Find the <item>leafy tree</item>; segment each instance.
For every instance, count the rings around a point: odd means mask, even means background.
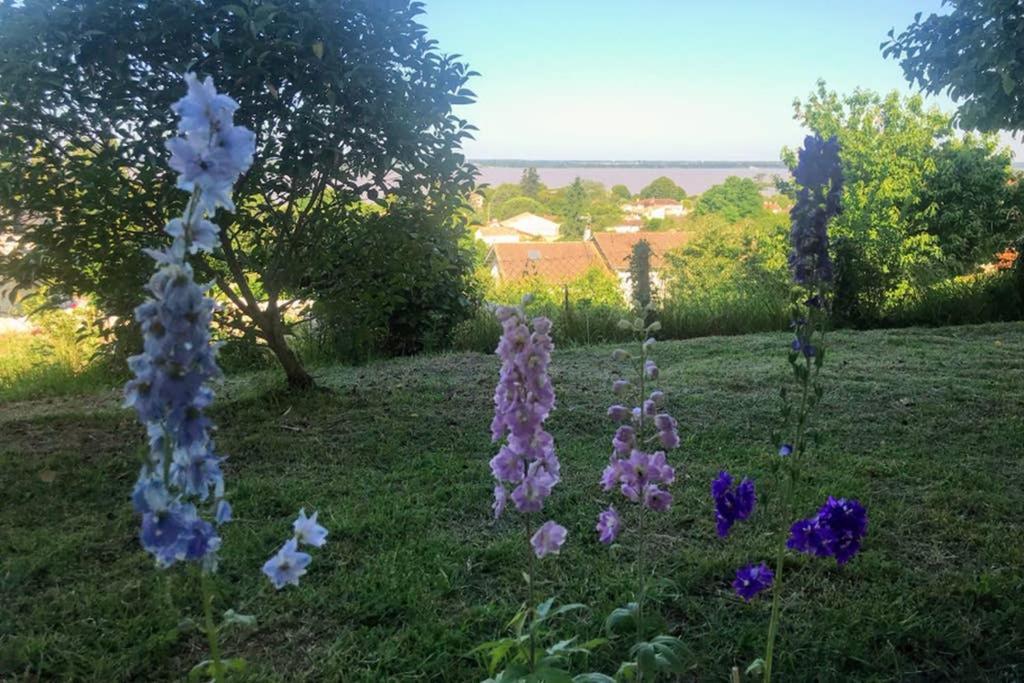
[[[990,262],[997,251],[1004,249],[1017,237],[1024,235],[1024,218],[1017,206],[1017,196],[1021,194],[1019,185],[1012,183],[1011,154],[1007,148],[999,148],[994,138],[968,135],[961,139],[954,138],[943,142],[932,152],[931,161],[924,174],[924,183],[913,209],[908,212],[912,232],[927,232],[937,240],[950,274],[962,274],[975,270],[978,264]]]
[[[164,143],[175,124],[168,108],[182,93],[181,75],[187,70],[214,77],[241,105],[234,119],[257,132],[256,162],[236,189],[237,213],[219,217],[222,250],[199,264],[199,275],[215,282],[219,295],[231,303],[229,322],[259,337],[275,354],[293,387],[313,383],[286,340],[285,315],[296,302],[313,295],[305,254],[329,232],[359,215],[361,198],[429,205],[454,244],[461,232],[459,210],[473,183],[473,172],[458,149],[473,129],[451,109],[474,99],[464,83],[475,73],[452,57],[441,54],[416,19],[423,9],[419,2],[284,0],[274,3],[251,0],[141,0],[133,4],[112,0],[30,0],[0,5],[0,203],[7,211],[5,221],[22,223],[21,248],[3,262],[2,269],[23,283],[40,282],[61,293],[91,293],[104,311],[128,321],[152,267],[139,249],[163,243],[163,223],[181,211],[183,199],[166,169]]]
[[[628,187],[623,184],[616,184],[611,187],[610,192],[614,199],[625,201],[632,199],[632,195]]]
[[[991,131],[1005,130],[1024,131],[1024,5],[1017,0],[944,0],[953,10],[943,15],[933,14],[922,20],[922,13],[917,13],[912,24],[898,36],[889,30],[890,40],[881,43],[883,55],[900,60],[906,79],[932,94],[944,92],[959,104],[957,121],[962,127]]]
[[[949,275],[951,263],[961,270],[977,255],[1016,231],[1003,197],[1007,189],[999,190],[998,176],[1009,177],[1009,157],[997,151],[994,138],[971,136],[955,139],[951,117],[934,108],[925,109],[921,95],[902,98],[895,91],[885,96],[863,89],[842,97],[821,83],[805,102],[795,101],[796,117],[809,129],[825,137],[836,135],[840,142],[844,179],[843,212],[831,225],[836,261],[836,314],[850,322],[875,320],[898,299]],[[796,163],[792,151],[783,150],[783,158],[791,167]],[[951,222],[939,214],[966,221],[967,225]]]
[[[730,176],[724,182],[710,188],[701,195],[697,202],[695,212],[699,215],[714,213],[721,215],[727,220],[732,221],[754,216],[764,211],[762,198],[759,185],[753,179]]]
[[[719,214],[709,214],[693,218],[688,226],[694,237],[682,247],[667,254],[666,278],[672,298],[698,305],[712,305],[735,300],[754,294],[764,300],[776,300],[782,307],[789,301],[788,243],[789,221],[786,215],[765,213],[731,222]]]
[[[672,179],[665,176],[660,176],[640,190],[639,198],[657,198],[672,199],[680,201],[687,196],[685,190],[676,184]]]
[[[523,170],[522,176],[519,183],[520,191],[524,196],[536,199],[539,193],[544,187],[540,180],[536,167],[530,167]]]
[[[528,212],[540,215],[550,213],[547,207],[536,200],[525,196],[519,196],[511,199],[499,205],[495,206],[492,212],[492,217],[498,220],[504,220],[521,213]]]

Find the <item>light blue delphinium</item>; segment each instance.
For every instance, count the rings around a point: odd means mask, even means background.
[[[254,133],[231,123],[237,105],[230,97],[217,93],[210,78],[200,82],[193,73],[185,76],[188,93],[171,108],[179,116],[178,135],[166,144],[172,155],[170,166],[179,173],[178,186],[193,193],[182,216],[169,221],[164,230],[173,240],[164,250],[146,250],[158,266],[148,285],[150,297],[134,311],[144,337],[143,353],[128,359],[134,376],[125,387],[126,405],[134,408],[148,435],[150,453],[142,467],[132,498],[135,511],[142,515],[141,542],[160,567],[168,567],[180,561],[201,561],[206,571],[215,571],[220,540],[215,526],[231,520],[231,508],[225,497],[221,460],[211,437],[212,424],[203,412],[214,400],[208,382],[220,375],[209,331],[215,304],[196,281],[186,255],[214,251],[220,229],[209,218],[219,205],[232,210],[231,187],[252,163],[255,141]],[[190,163],[208,169],[202,173],[192,173]]]
[[[306,568],[311,561],[311,556],[298,550],[300,545],[308,545],[319,548],[326,544],[327,529],[317,523],[317,511],[307,518],[304,507],[293,523],[294,536],[281,547],[277,553],[264,563],[262,571],[271,581],[275,588],[279,590],[288,584],[299,585],[299,580],[306,572]]]
[[[168,141],[171,168],[179,173],[177,186],[192,193],[182,216],[169,221],[164,230],[173,240],[164,250],[145,250],[157,267],[147,286],[150,296],[134,313],[143,331],[143,352],[128,360],[133,377],[125,386],[125,405],[134,408],[147,433],[149,449],[132,494],[133,509],[142,516],[140,541],[162,569],[180,562],[196,562],[201,568],[205,629],[210,649],[210,659],[202,664],[217,683],[222,682],[225,670],[218,648],[218,629],[213,620],[213,591],[209,577],[217,569],[217,552],[222,542],[216,528],[232,519],[232,509],[226,497],[220,456],[211,438],[212,422],[203,414],[214,398],[208,383],[220,375],[210,331],[215,302],[206,295],[207,288],[196,283],[187,255],[213,251],[219,240],[219,228],[210,220],[219,206],[232,210],[231,187],[251,165],[255,147],[255,134],[231,122],[237,105],[231,98],[217,93],[210,78],[200,82],[192,73],[185,76],[189,92],[171,108],[179,115],[178,136]]]

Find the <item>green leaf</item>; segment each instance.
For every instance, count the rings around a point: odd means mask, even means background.
[[[745,671],[745,675],[758,674],[763,672],[765,662],[762,658],[758,658],[751,662],[748,666]]]
[[[610,613],[605,622],[605,631],[612,635],[629,631],[636,631],[636,603],[630,603],[625,607],[617,608]]]
[[[252,627],[256,626],[256,619],[254,615],[241,614],[232,609],[230,609],[224,612],[222,622],[222,626],[229,626]]]
[[[594,672],[577,675],[572,679],[573,683],[615,683],[615,679],[602,673]]]

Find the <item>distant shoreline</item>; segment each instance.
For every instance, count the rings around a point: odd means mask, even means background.
[[[617,160],[546,160],[524,159],[469,159],[470,163],[483,167],[505,167],[524,168],[528,167],[545,168],[694,168],[786,168],[782,162],[761,160],[718,161],[714,160],[684,160],[674,161],[640,160],[625,161]]]

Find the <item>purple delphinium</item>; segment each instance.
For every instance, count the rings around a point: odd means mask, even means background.
[[[148,433],[149,453],[132,493],[133,509],[142,515],[141,543],[162,568],[180,561],[202,561],[205,570],[214,571],[220,540],[213,525],[201,516],[205,512],[219,525],[231,520],[231,508],[225,499],[221,456],[217,454],[211,435],[212,424],[203,412],[214,400],[208,383],[220,375],[209,330],[215,304],[196,281],[186,255],[214,251],[220,229],[209,219],[219,206],[232,210],[231,187],[252,163],[255,134],[231,123],[237,105],[230,97],[217,93],[210,78],[200,82],[192,73],[185,76],[188,94],[171,107],[179,116],[178,136],[168,141],[171,168],[179,172],[178,186],[193,193],[182,217],[171,220],[164,229],[173,241],[164,250],[145,250],[158,266],[147,286],[150,297],[134,311],[143,333],[143,352],[127,361],[134,377],[125,385],[125,406],[133,407]]]
[[[532,330],[522,307],[501,306],[496,312],[503,331],[496,352],[502,362],[499,378],[494,397],[495,412],[491,427],[492,441],[506,440],[489,464],[496,483],[493,509],[496,518],[503,514],[509,499],[521,513],[534,513],[542,510],[545,501],[560,480],[560,465],[551,435],[544,430],[543,425],[555,404],[555,394],[548,372],[553,345],[550,335],[551,321],[541,316],[532,321]],[[565,529],[550,521],[541,527],[550,530],[561,529],[561,539],[553,550],[549,543],[531,543],[538,557],[556,553],[565,537]]]
[[[599,514],[596,527],[599,537],[599,541],[604,544],[610,544],[616,539],[621,529],[621,517],[612,505]]]
[[[613,392],[622,397],[630,387],[635,389],[634,406],[630,408],[621,404],[612,405],[607,412],[619,421],[630,420],[630,424],[622,424],[616,430],[612,439],[613,452],[599,482],[605,492],[617,489],[628,500],[656,512],[666,511],[671,505],[674,498],[666,488],[676,480],[675,470],[668,462],[665,450],[647,450],[657,442],[667,451],[679,446],[678,422],[666,412],[658,412],[665,399],[664,391],[656,390],[645,395],[645,383],[658,377],[657,365],[647,356],[654,343],[654,339],[648,339],[641,344],[641,357],[637,362],[635,383],[622,379],[613,381]],[[622,522],[617,512],[610,508],[599,514],[597,528],[601,542],[608,543],[618,535]],[[625,350],[617,350],[613,355],[614,359],[625,361],[632,360]],[[614,513],[614,526],[609,525]]]
[[[747,602],[751,600],[758,594],[771,586],[775,575],[765,562],[758,564],[753,564],[738,570],[732,585],[736,593]]]
[[[550,520],[541,525],[530,539],[530,543],[537,557],[542,558],[548,555],[558,555],[567,535],[567,530],[555,522]]]
[[[867,511],[858,501],[829,497],[815,517],[797,521],[791,527],[787,547],[801,552],[823,557],[834,557],[839,565],[845,564],[859,551],[862,539],[866,535],[868,522]]]
[[[733,486],[733,477],[726,471],[721,471],[711,484],[711,495],[715,505],[717,532],[720,537],[726,537],[735,521],[748,519],[752,513],[756,503],[756,494],[753,481],[744,478],[737,486]]]

